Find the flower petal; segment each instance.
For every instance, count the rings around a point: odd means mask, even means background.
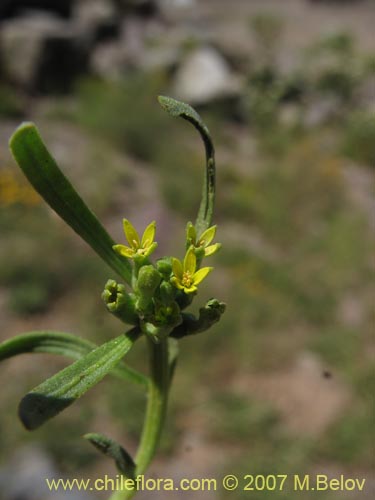
[[[124,245],[118,244],[119,245],[115,245],[112,247],[114,251],[120,255],[121,255],[128,258],[133,258],[135,254],[134,249],[128,247]]]
[[[196,272],[193,277],[193,281],[194,285],[198,285],[199,283],[203,281],[203,280],[213,269],[213,267],[204,267]]]
[[[183,276],[183,268],[182,264],[179,259],[173,258],[172,261],[172,267],[173,273],[177,279],[177,280],[181,281]]]
[[[187,294],[192,293],[197,291],[197,287],[194,285],[189,286],[191,287],[183,287],[183,291]]]
[[[213,245],[211,245],[205,248],[205,257],[210,256],[217,252],[221,247],[222,246],[221,243],[217,243]]]
[[[186,254],[184,259],[183,270],[184,272],[188,272],[193,275],[196,269],[196,258],[194,248],[192,245],[188,250]]]
[[[159,243],[155,242],[153,243],[145,249],[144,254],[145,257],[149,256],[150,254],[154,252],[158,245],[158,244]]]
[[[201,236],[199,238],[199,242],[205,247],[211,243],[215,236],[217,228],[217,225],[213,225],[215,226],[212,226],[203,232]]]
[[[141,244],[142,248],[145,248],[151,246],[154,240],[156,228],[156,221],[152,221],[146,228],[144,232],[142,237]]]
[[[171,279],[171,283],[176,287],[181,290],[185,289],[184,288],[183,286],[178,279],[179,278],[173,277]]]
[[[125,235],[130,246],[135,249],[140,247],[140,242],[138,234],[134,227],[127,219],[123,219],[123,226]]]

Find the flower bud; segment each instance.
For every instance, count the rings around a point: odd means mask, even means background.
[[[102,298],[109,312],[113,314],[124,322],[130,324],[138,324],[138,316],[135,309],[135,295],[127,293],[124,285],[118,284],[115,280],[109,279],[106,284],[102,294]]]
[[[163,257],[156,262],[156,267],[159,272],[163,277],[165,280],[169,280],[170,276],[172,272],[172,261],[170,257]]]
[[[141,267],[138,274],[137,285],[137,293],[138,297],[137,304],[137,309],[140,311],[146,311],[150,305],[153,298],[156,290],[159,285],[161,280],[161,276],[159,272],[151,265],[146,265]]]
[[[170,283],[166,281],[162,281],[161,285],[160,286],[160,298],[163,304],[168,305],[173,303],[175,298],[175,287],[173,287]]]

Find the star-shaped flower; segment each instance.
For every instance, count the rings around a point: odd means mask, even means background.
[[[203,232],[201,236],[197,238],[196,230],[193,224],[190,221],[187,225],[187,229],[186,231],[187,235],[187,239],[188,245],[193,245],[196,250],[200,251],[204,250],[204,256],[208,256],[212,255],[218,251],[221,247],[221,243],[218,243],[211,245],[211,243],[215,236],[217,227],[216,225],[212,226]]]
[[[136,230],[133,226],[127,219],[123,219],[123,227],[126,238],[130,246],[118,244],[113,246],[113,249],[119,254],[125,257],[135,259],[148,257],[156,248],[158,244],[154,241],[156,226],[155,220],[146,227],[141,239],[140,238]]]
[[[171,280],[172,284],[187,294],[192,293],[197,291],[197,285],[202,282],[205,277],[212,271],[213,267],[205,267],[196,271],[197,260],[195,254],[194,247],[192,245],[186,253],[183,263],[178,259],[174,258],[172,260],[172,269],[174,275]]]

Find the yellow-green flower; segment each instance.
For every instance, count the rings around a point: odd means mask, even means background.
[[[158,244],[154,241],[156,226],[155,221],[151,222],[147,227],[144,232],[141,239],[132,224],[127,219],[123,219],[123,225],[125,236],[130,246],[118,244],[113,246],[113,249],[119,254],[125,257],[134,259],[139,257],[143,258],[149,256],[156,248]]]
[[[212,255],[218,251],[221,247],[221,243],[218,243],[211,245],[211,243],[215,236],[217,227],[216,225],[212,226],[203,232],[201,236],[197,238],[196,230],[193,224],[190,221],[187,226],[187,239],[188,245],[193,245],[196,250],[204,250],[204,256],[208,256]]]
[[[174,258],[172,260],[172,269],[174,275],[171,280],[172,284],[187,294],[195,292],[197,289],[197,285],[212,271],[213,267],[205,267],[196,271],[197,260],[195,254],[194,248],[190,246],[185,256],[183,263],[178,259]]]

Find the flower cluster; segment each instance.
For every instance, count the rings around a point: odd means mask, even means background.
[[[129,220],[123,219],[123,228],[128,245],[119,244],[113,245],[113,250],[119,255],[134,262],[132,281],[132,292],[127,293],[123,284],[119,285],[111,279],[107,282],[103,295],[108,310],[127,323],[139,324],[143,332],[147,334],[157,341],[170,334],[172,330],[183,323],[184,319],[182,312],[185,307],[191,303],[193,296],[198,292],[198,286],[214,268],[200,266],[202,259],[217,252],[222,246],[218,243],[212,244],[216,232],[217,226],[208,227],[198,238],[196,229],[192,223],[187,224],[186,241],[186,253],[183,260],[173,257],[165,257],[157,260],[154,266],[150,261],[149,257],[157,247],[155,240],[156,225],[154,221],[147,226],[141,237]]]

